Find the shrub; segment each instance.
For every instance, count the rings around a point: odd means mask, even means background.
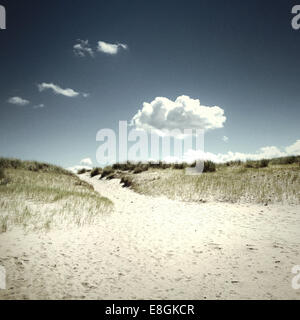
[[[184,162],[180,163],[176,163],[172,165],[172,168],[175,169],[184,169],[188,167],[188,164]]]
[[[262,159],[260,160],[255,161],[251,160],[247,160],[244,166],[246,167],[244,168],[263,168],[268,167],[268,165],[270,161],[271,160],[266,159]]]
[[[209,160],[205,161],[204,162],[203,172],[215,172],[216,170],[216,164],[213,162]],[[195,167],[196,165],[196,161],[194,162],[189,166],[191,167]]]
[[[254,161],[247,160],[244,165],[245,168],[255,168],[255,164]]]
[[[77,174],[83,174],[87,172],[87,170],[83,168],[81,170],[80,168],[77,172]]]
[[[196,165],[196,161],[195,161],[189,166],[192,168],[194,168]]]
[[[229,161],[225,163],[227,165],[225,166],[230,166],[230,167],[234,166],[238,166],[242,165],[242,161],[240,160],[237,160],[233,161]]]
[[[134,170],[137,165],[138,164],[135,164],[129,161],[128,161],[124,163],[117,163],[112,166],[113,169],[116,170],[126,171],[130,171]]]
[[[143,171],[148,171],[149,167],[149,164],[147,163],[142,165]]]
[[[110,166],[108,166],[104,168],[101,174],[101,175],[100,179],[104,179],[103,178],[108,176],[112,174],[113,172],[114,174],[114,169]]]
[[[258,164],[259,169],[260,168],[263,168],[268,167],[269,163],[269,160],[267,159],[261,159]]]
[[[121,165],[120,163],[116,163],[112,165],[112,168],[115,170],[122,170],[120,169]]]
[[[22,161],[17,159],[0,158],[0,167],[5,168],[11,168],[15,169],[23,167]]]
[[[133,171],[133,174],[137,174],[141,173],[145,171],[148,171],[149,167],[149,164],[143,164],[139,163],[135,168]]]
[[[146,164],[148,168],[165,169],[171,168],[173,165],[173,164],[160,161],[158,162],[151,162],[151,161]]]
[[[102,170],[102,168],[96,167],[95,169],[94,167],[90,173],[90,176],[93,177],[97,175],[101,174]]]
[[[106,179],[109,180],[116,179],[117,177],[115,173],[114,172],[106,176]]]
[[[3,168],[0,167],[0,185],[5,185],[9,183],[10,181],[10,179],[6,177],[5,173]]]
[[[162,163],[161,166],[162,169],[167,169],[172,167],[172,164],[168,163]]]
[[[114,164],[113,164],[112,168],[115,170],[119,170],[123,171],[125,167],[126,164],[124,163],[116,163]]]
[[[215,172],[216,170],[216,164],[213,162],[209,160],[208,161],[204,161],[204,167],[203,172]]]
[[[112,165],[112,169],[116,170],[125,171],[133,171],[133,173],[139,173],[143,171],[147,171],[151,165],[149,164],[151,163],[143,163],[141,162],[135,163],[128,161],[125,163],[116,163]]]
[[[150,168],[159,168],[163,169],[165,168],[165,164],[161,161],[157,162],[150,162],[148,163]]]
[[[3,180],[5,178],[4,169],[0,167],[0,180]]]
[[[134,174],[138,174],[144,172],[142,171],[146,171],[141,167],[136,167],[133,171]]]
[[[282,157],[273,159],[269,162],[273,165],[283,165],[296,163],[300,163],[300,156],[288,156],[286,157]]]
[[[128,187],[128,188],[132,186],[133,184],[133,178],[129,176],[123,176],[121,179],[120,183],[123,184],[123,187]]]

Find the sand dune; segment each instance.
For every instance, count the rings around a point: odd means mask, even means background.
[[[118,180],[104,181],[84,175],[80,177],[92,184],[96,190],[113,201],[116,211],[106,216],[96,225],[44,233],[24,233],[20,228],[0,235],[0,264],[7,269],[7,290],[0,290],[0,299],[280,299],[300,299],[300,290],[294,290],[291,285],[293,275],[291,271],[292,267],[300,264],[300,206],[268,206],[221,203],[189,203],[170,200],[163,197],[154,198],[138,194],[121,186]]]

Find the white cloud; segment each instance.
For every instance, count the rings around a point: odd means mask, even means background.
[[[217,163],[224,163],[222,162],[241,160],[243,161],[250,160],[271,159],[272,158],[282,157],[294,155],[300,155],[300,140],[297,140],[295,143],[287,147],[282,150],[275,146],[268,146],[260,148],[257,152],[253,153],[248,153],[234,152],[230,151],[224,154],[216,154],[202,151],[190,150],[185,153],[181,159],[172,157],[167,157],[163,160],[167,162],[182,162],[182,161],[190,163],[194,162],[196,160],[210,160]]]
[[[223,136],[222,139],[226,144],[229,140],[230,139],[226,136]]]
[[[286,153],[289,155],[300,155],[300,140],[297,140],[295,143],[285,148]]]
[[[20,97],[12,97],[8,99],[8,101],[9,103],[21,106],[29,105],[27,104],[31,103],[27,100]]]
[[[136,113],[133,118],[131,123],[139,129],[150,130],[155,130],[160,136],[165,134],[164,130],[171,130],[178,129],[182,131],[185,129],[201,129],[205,130],[221,128],[226,120],[223,109],[217,106],[210,107],[201,105],[199,99],[193,99],[184,95],[178,97],[174,102],[164,97],[157,97],[151,103],[143,102],[143,108]]]
[[[50,89],[56,94],[65,95],[63,96],[72,97],[76,97],[80,94],[78,92],[74,91],[75,90],[69,88],[67,89],[63,89],[57,85],[56,85],[52,83],[41,83],[43,84],[39,84],[38,87],[39,91],[41,91],[41,92],[45,90]]]
[[[84,57],[87,55],[94,57],[94,53],[92,49],[89,45],[89,41],[88,40],[84,40],[78,39],[78,43],[73,46],[73,51],[75,55],[80,57]]]
[[[66,169],[72,172],[75,173],[79,172],[77,171],[81,169],[91,170],[92,168],[92,164],[93,166],[92,160],[89,158],[85,158],[81,160],[79,165],[71,166],[73,167],[69,167]]]
[[[43,104],[39,104],[32,107],[35,109],[43,108],[46,106]]]
[[[56,94],[62,95],[68,97],[77,97],[81,94],[82,96],[86,98],[90,94],[84,93],[80,93],[75,91],[75,90],[68,88],[69,89],[64,89],[59,86],[52,83],[41,83],[43,84],[38,84],[38,88],[40,92],[44,91],[45,90],[50,89]]]
[[[82,165],[92,166],[93,164],[91,159],[89,158],[85,158],[81,160],[80,163]]]
[[[88,166],[80,165],[76,165],[76,166],[65,168],[68,170],[76,174],[77,174],[78,170],[82,169],[91,170],[92,168]]]
[[[125,44],[117,43],[118,44],[113,44],[107,43],[103,41],[98,41],[98,45],[97,50],[101,52],[103,52],[107,54],[114,55],[118,53],[118,52],[121,48],[125,50],[129,49],[127,48],[129,47]]]

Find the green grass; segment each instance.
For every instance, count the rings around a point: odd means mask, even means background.
[[[59,174],[68,175],[68,176],[73,175],[71,172],[65,169],[58,166],[46,163],[43,163],[35,161],[22,161],[18,159],[8,158],[0,158],[0,168],[5,169],[22,169],[37,172],[51,172]]]
[[[102,170],[102,168],[96,167],[97,168],[93,168],[90,173],[90,177],[93,177],[97,175],[101,174]]]
[[[77,226],[82,226],[88,224],[93,224],[101,215],[112,211],[113,205],[109,199],[102,197],[94,191],[92,186],[87,183],[82,181],[75,175],[61,168],[54,166],[13,160],[7,159],[0,159],[0,168],[8,182],[4,184],[0,182],[0,233],[8,230],[15,226],[21,226],[26,229],[43,230],[48,230],[54,228]]]
[[[102,179],[109,176],[115,172],[115,170],[110,166],[108,166],[104,168],[101,174],[101,177],[100,178]]]
[[[4,169],[0,167],[0,181],[6,178],[5,177]]]
[[[248,168],[242,163],[239,165],[232,166],[222,165],[217,166],[216,172],[209,172],[196,176],[186,175],[184,170],[162,169],[151,170],[140,175],[132,175],[131,184],[131,188],[137,192],[144,194],[155,196],[163,195],[173,199],[177,199],[185,201],[194,201],[198,202],[209,201],[241,202],[260,203],[267,204],[271,203],[300,204],[300,168],[299,164],[285,165],[276,165],[260,168]]]
[[[195,166],[195,163],[189,165],[186,163],[166,163],[162,162],[154,163],[150,162],[144,163],[135,163],[131,162],[121,163],[117,163],[112,166],[104,168],[102,173],[101,178],[113,179],[117,178],[121,180],[121,184],[125,187],[129,187],[137,192],[153,196],[158,196],[163,195],[173,199],[177,199],[185,201],[194,201],[198,202],[209,201],[243,202],[252,203],[261,203],[266,204],[273,203],[296,204],[300,204],[300,156],[291,156],[279,158],[242,161],[238,160],[220,164],[216,164],[210,161],[205,161],[203,174],[194,176],[185,174],[186,168]]]
[[[79,169],[77,172],[78,175],[83,174],[88,172],[92,172],[91,171],[90,169],[81,168],[83,169]]]

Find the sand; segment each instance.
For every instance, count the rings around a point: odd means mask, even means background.
[[[97,225],[38,233],[34,232],[26,233],[21,229],[16,229],[0,235],[0,264],[7,269],[7,290],[0,290],[0,299],[300,299],[300,290],[292,289],[292,267],[300,264],[300,206],[265,206],[249,204],[211,203],[189,203],[171,200],[162,197],[154,198],[137,194],[131,190],[121,187],[118,180],[104,181],[84,175],[80,177],[94,185],[95,189],[115,203],[115,211],[109,215],[104,215]]]

